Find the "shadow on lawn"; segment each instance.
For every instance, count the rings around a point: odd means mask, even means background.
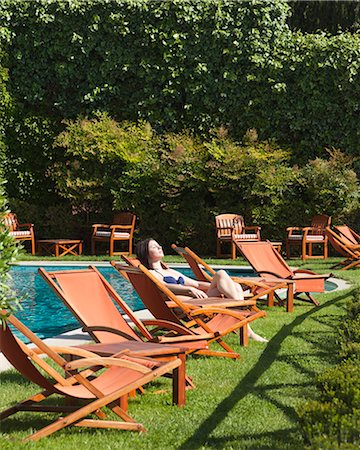
[[[211,415],[202,423],[191,437],[178,447],[179,450],[192,449],[196,449],[203,446],[216,447],[221,447],[222,439],[210,437],[211,434],[227,415],[235,406],[239,402],[249,394],[258,391],[256,385],[261,376],[267,371],[275,360],[277,360],[281,345],[286,338],[293,334],[293,330],[309,317],[320,312],[331,305],[335,305],[347,297],[350,293],[346,293],[340,297],[327,301],[323,304],[308,311],[298,316],[289,324],[283,326],[280,330],[269,342],[266,348],[255,365],[246,375],[235,388],[228,397],[219,403]],[[237,435],[232,437],[230,429],[225,439],[227,443],[231,443],[232,439],[239,441],[239,438],[259,441],[263,437],[273,437],[275,442],[282,441],[282,446],[280,445],[276,448],[300,448],[299,435],[295,429],[281,430],[272,432],[258,433],[252,437],[251,433],[241,436]],[[266,395],[266,400],[270,401],[295,423],[298,422],[298,416],[296,412],[293,408],[279,403]],[[254,442],[254,446],[246,446],[246,448],[260,448],[255,446],[256,442]],[[264,398],[264,392],[262,392],[262,398]],[[304,370],[300,366],[299,369]]]

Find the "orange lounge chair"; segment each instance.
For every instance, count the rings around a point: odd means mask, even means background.
[[[291,270],[285,261],[276,249],[272,246],[270,242],[264,241],[262,242],[244,243],[237,243],[239,250],[258,274],[267,279],[288,279],[295,282],[295,290],[294,295],[296,299],[306,300],[299,295],[304,292],[309,300],[316,305],[319,304],[310,293],[313,292],[324,292],[325,286],[325,280],[331,276],[331,274],[321,275],[308,270]]]
[[[15,240],[20,242],[25,241],[31,241],[31,254],[35,256],[35,244],[34,225],[30,223],[26,223],[20,224],[18,221],[16,214],[12,213],[8,213],[4,218],[4,223],[9,229],[9,235],[13,237]]]
[[[335,230],[339,233],[349,241],[349,245],[353,245],[358,248],[354,248],[356,249],[360,249],[360,237],[356,232],[346,225],[343,225],[339,226],[334,226]]]
[[[136,217],[134,214],[127,212],[120,212],[113,215],[112,225],[104,224],[94,224],[92,227],[91,250],[92,254],[95,254],[95,246],[96,242],[109,242],[109,255],[111,256],[124,253],[127,254],[132,254],[133,236],[135,228]],[[115,252],[115,242],[123,242],[128,244],[128,250],[124,252]]]
[[[213,298],[208,298],[208,303],[204,303],[204,299],[194,299],[183,301],[171,291],[148,270],[141,264],[137,267],[119,264],[114,261],[110,262],[124,277],[130,281],[145,305],[158,320],[174,323],[181,330],[185,328],[190,335],[201,336],[207,339],[208,343],[217,342],[226,352],[210,351],[206,353],[210,356],[221,356],[235,358],[241,357],[228,344],[224,342],[223,337],[234,331],[239,330],[240,334],[240,344],[248,346],[248,330],[247,325],[252,321],[267,314],[254,306],[256,302],[248,301],[241,302],[237,300]],[[179,309],[184,316],[185,320],[181,321],[178,314],[174,312],[175,307]],[[242,302],[245,306],[245,310],[238,309]],[[227,309],[223,306],[227,301]]]
[[[50,412],[60,412],[65,414],[54,422],[26,437],[23,441],[36,441],[70,425],[98,428],[107,428],[142,431],[146,431],[144,427],[129,416],[127,412],[127,397],[129,393],[164,374],[171,372],[181,364],[179,358],[169,362],[161,362],[139,357],[135,358],[129,357],[126,353],[104,358],[96,354],[82,349],[69,347],[49,347],[12,315],[6,319],[36,347],[30,349],[21,341],[14,336],[9,326],[0,326],[0,348],[2,352],[12,365],[26,378],[41,387],[42,391],[5,410],[0,413],[0,420],[4,419],[19,411]],[[67,399],[67,404],[41,403],[53,394],[57,394]],[[108,420],[103,407],[107,407],[117,416],[118,420]],[[52,360],[54,364],[50,365],[38,355],[43,354]],[[71,355],[79,358],[70,362],[60,355]],[[79,399],[84,400],[86,404],[77,404]],[[86,418],[91,414],[95,414],[95,419]],[[38,367],[45,371],[46,377],[39,371]],[[99,368],[107,370],[97,375]]]
[[[233,214],[225,213],[227,214],[222,214],[215,217],[216,231],[216,253],[218,258],[222,256],[229,256],[226,254],[221,253],[221,247],[225,242],[226,244],[230,243],[231,247],[231,258],[236,259],[236,250],[235,241],[261,241],[260,232],[260,227],[256,226],[245,226],[244,220],[242,216],[237,214]]]
[[[355,245],[343,234],[337,233],[329,227],[326,230],[326,232],[330,243],[333,247],[338,253],[346,258],[345,260],[339,263],[331,268],[336,268],[340,266],[343,266],[341,270],[345,270],[359,266],[360,266],[360,244]],[[335,227],[336,229],[342,227]]]
[[[287,312],[293,312],[293,300],[294,282],[290,280],[276,280],[276,281],[258,277],[254,278],[248,277],[242,278],[236,277],[232,277],[233,280],[251,289],[252,295],[251,300],[255,300],[257,301],[262,297],[266,296],[268,306],[271,307],[274,305],[274,296],[276,299],[278,304],[282,305],[285,304]],[[170,247],[186,260],[197,280],[205,282],[211,282],[213,276],[217,272],[188,247],[179,247],[174,244]],[[278,296],[276,292],[279,289],[287,289],[287,296],[285,301]]]
[[[187,332],[185,336],[176,336],[166,339],[166,344],[161,342],[162,338],[151,334],[147,327],[154,326],[165,332],[174,330],[174,326],[169,323],[160,322],[155,319],[140,321],[131,309],[95,267],[91,266],[87,269],[48,272],[43,268],[39,268],[39,273],[63,303],[72,313],[83,327],[84,331],[88,332],[95,341],[103,346],[97,345],[97,349],[114,353],[126,348],[135,355],[156,357],[163,360],[179,355],[183,352],[187,354],[207,352],[208,347],[207,341],[198,336],[189,337]],[[174,401],[179,405],[185,404],[185,396],[183,395],[181,373],[179,373],[179,377],[174,379]],[[136,333],[116,307],[115,304],[134,324],[139,334]],[[193,386],[188,376],[186,380],[188,385]],[[182,370],[185,375],[185,357]],[[91,345],[81,347],[92,350]],[[177,326],[174,331],[178,331]]]
[[[291,258],[291,246],[296,246],[301,248],[301,256],[303,260],[314,258],[321,258],[326,259],[328,256],[328,239],[325,230],[331,223],[331,217],[326,215],[317,215],[313,217],[310,227],[301,228],[297,227],[287,227],[286,248],[286,257]],[[323,247],[323,255],[313,255],[313,246]]]

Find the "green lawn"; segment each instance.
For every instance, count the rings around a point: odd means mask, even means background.
[[[240,348],[241,360],[235,361],[219,358],[189,357],[186,370],[196,383],[196,389],[187,393],[187,406],[180,409],[171,405],[170,380],[157,381],[147,388],[146,394],[129,402],[129,413],[147,428],[148,432],[140,435],[133,432],[68,428],[36,443],[28,444],[28,448],[85,449],[127,448],[136,449],[203,449],[207,448],[294,449],[304,448],[297,412],[303,402],[318,397],[314,381],[316,374],[336,363],[336,348],[337,326],[345,314],[344,305],[351,289],[339,292],[319,295],[320,306],[316,307],[304,302],[295,301],[295,311],[289,315],[283,308],[267,309],[267,317],[256,321],[253,326],[254,330],[271,340],[268,344],[250,341],[249,348]],[[23,448],[19,440],[31,431],[46,424],[51,416],[28,413],[18,413],[2,423],[0,448]],[[37,391],[36,387],[27,382],[13,370],[0,375],[0,399],[1,409]],[[325,273],[339,259],[333,258],[326,261],[313,261],[303,264],[298,260],[291,261],[291,265],[307,267]],[[336,276],[344,278],[354,284],[360,284],[359,270],[345,272],[333,271]],[[228,342],[239,348],[236,334],[228,337]],[[168,389],[166,394],[155,394],[158,389]]]

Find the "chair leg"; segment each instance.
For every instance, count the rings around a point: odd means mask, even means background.
[[[327,259],[328,257],[328,246],[327,242],[325,243],[324,244],[324,259]]]
[[[111,238],[110,240],[109,247],[109,256],[113,256],[114,250],[114,242]]]
[[[247,347],[249,343],[248,328],[248,324],[246,324],[240,328],[239,333],[240,341],[240,345],[243,346]]]
[[[35,254],[35,241],[34,236],[31,240],[31,252],[34,257]]]
[[[231,256],[232,260],[235,260],[236,258],[236,246],[234,242],[232,240],[231,245]]]
[[[133,251],[133,247],[132,249],[133,246],[132,237],[129,241],[129,255],[132,255]]]
[[[303,238],[302,243],[302,257],[301,255],[302,260],[306,260],[307,257],[306,252],[307,248],[306,246],[306,242]]]

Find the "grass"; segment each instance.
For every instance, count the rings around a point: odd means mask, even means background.
[[[304,449],[304,444],[299,424],[297,412],[303,401],[316,398],[317,390],[314,381],[316,374],[337,363],[336,350],[337,327],[345,313],[344,305],[352,289],[342,291],[318,295],[320,306],[316,307],[304,302],[295,301],[295,311],[290,314],[279,308],[266,308],[268,317],[255,321],[253,330],[270,339],[268,345],[251,341],[248,348],[241,348],[241,361],[233,361],[219,358],[189,357],[187,364],[187,372],[196,383],[196,389],[187,393],[187,406],[180,409],[171,405],[171,386],[169,380],[156,381],[146,389],[146,394],[129,402],[129,413],[147,428],[148,432],[140,435],[133,432],[68,428],[38,442],[28,444],[27,448],[86,449],[128,448],[135,449],[209,449],[213,448],[238,449]],[[20,439],[49,422],[54,415],[26,413],[18,413],[2,423],[0,445],[3,449],[23,448]],[[0,374],[0,410],[36,392],[37,388],[27,382],[13,370]],[[298,260],[291,261],[291,265],[310,268],[323,273],[329,272],[332,265],[340,260],[334,258],[303,263]],[[354,270],[345,272],[333,271],[335,275],[359,285],[359,271]],[[238,349],[238,337],[232,334],[227,341]],[[156,395],[158,389],[167,389],[168,393]]]

